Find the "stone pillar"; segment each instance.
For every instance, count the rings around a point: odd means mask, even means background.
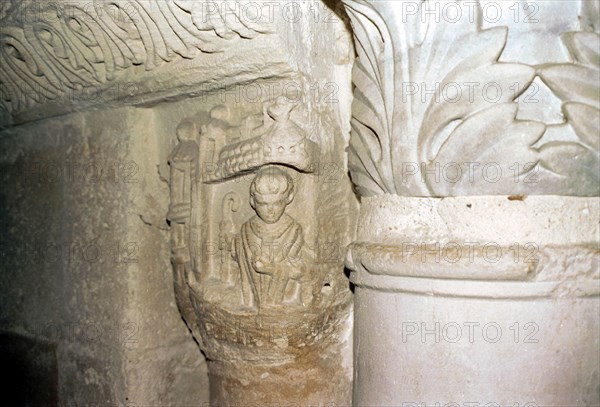
[[[535,406],[596,405],[600,402],[598,391],[600,287],[598,263],[598,245],[600,206],[597,198],[555,197],[529,197],[524,200],[513,200],[505,196],[460,197],[442,199],[387,196],[363,200],[357,243],[351,244],[347,266],[354,270],[351,280],[355,285],[355,405],[427,405],[456,403],[460,405],[524,405]]]
[[[172,259],[178,307],[208,360],[211,406],[226,406],[274,403],[281,405],[348,405],[351,401],[351,292],[343,272],[343,252],[353,233],[354,198],[343,168],[343,150],[325,146],[327,130],[316,122],[303,122],[302,118],[311,116],[307,105],[280,96],[257,103],[206,105],[206,109],[181,121],[176,128],[178,143],[169,157],[170,170],[171,202],[168,215],[171,225]],[[333,134],[332,146],[340,144],[339,134]]]
[[[357,53],[353,74],[354,94],[349,161],[351,177],[363,199],[357,243],[352,244],[346,261],[356,286],[354,405],[413,405],[430,404],[477,405],[584,405],[598,404],[598,219],[600,123],[599,3],[586,1],[521,3],[493,2],[341,0],[352,22]]]
[[[50,405],[54,406],[105,405],[134,407],[146,405],[203,403],[208,400],[207,365],[182,321],[174,301],[169,256],[169,235],[164,217],[168,204],[168,188],[155,171],[160,161],[156,117],[150,109],[122,108],[92,112],[76,113],[40,121],[0,132],[0,207],[2,272],[0,276],[0,356],[2,372],[9,377],[4,397],[7,405]]]

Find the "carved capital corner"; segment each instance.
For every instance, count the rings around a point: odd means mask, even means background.
[[[172,254],[177,300],[181,312],[212,364],[215,381],[223,379],[223,374],[234,381],[258,371],[272,372],[287,365],[290,372],[311,361],[314,356],[333,349],[336,355],[347,341],[348,320],[351,310],[351,294],[343,268],[343,252],[351,238],[355,207],[350,182],[345,176],[342,151],[325,151],[320,144],[325,137],[342,137],[314,130],[314,125],[299,119],[307,116],[306,105],[290,103],[281,97],[258,104],[216,105],[177,125],[178,143],[169,158],[171,169],[171,203],[168,216],[171,222]],[[336,394],[331,386],[327,385],[315,391],[312,397]],[[250,390],[229,390],[227,401],[236,400]],[[287,397],[282,389],[271,389],[271,393]],[[244,378],[259,388],[258,378]],[[277,386],[290,385],[283,377]],[[241,370],[230,367],[240,364],[247,367]]]

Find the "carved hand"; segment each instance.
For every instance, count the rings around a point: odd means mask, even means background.
[[[298,261],[294,262],[286,262],[289,263],[285,266],[289,268],[290,272],[289,273],[289,277],[294,280],[298,281],[305,280],[307,276],[306,275],[305,271],[306,271],[302,263]]]
[[[261,258],[258,258],[254,263],[254,267],[255,269],[258,273],[273,276],[276,270],[276,266],[273,264],[268,262]]]

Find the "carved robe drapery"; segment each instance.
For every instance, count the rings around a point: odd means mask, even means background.
[[[303,242],[303,234],[302,227],[292,218],[288,215],[284,214],[281,220],[275,224],[265,224],[256,216],[242,225],[240,233],[236,240],[236,255],[240,267],[242,287],[244,291],[244,299],[249,298],[251,293],[254,301],[260,304],[279,304],[283,302],[290,279],[300,279],[303,269],[300,258],[300,252]],[[261,262],[263,266],[273,269],[272,275],[266,274],[257,266],[256,262]]]

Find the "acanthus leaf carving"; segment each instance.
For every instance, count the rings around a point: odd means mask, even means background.
[[[445,141],[442,145],[435,159],[437,163],[456,163],[456,152],[461,151],[460,163],[493,163],[501,169],[501,173],[507,176],[497,180],[497,183],[514,183],[514,163],[534,163],[538,160],[535,151],[529,147],[539,140],[546,128],[545,124],[534,121],[524,121],[516,120],[518,107],[516,103],[506,103],[491,106],[469,117],[460,124]],[[468,178],[473,174],[467,171],[456,171],[456,179],[454,173],[446,175],[452,178],[452,182],[430,182],[430,187],[436,196],[453,196],[456,191],[467,190],[475,186],[479,186],[486,181],[479,177]],[[514,152],[509,155],[505,154],[509,149]]]
[[[357,57],[353,71],[355,89],[353,105],[352,132],[352,140],[349,151],[349,169],[355,173],[367,183],[354,182],[364,196],[387,192],[394,190],[392,170],[391,143],[393,136],[394,92],[394,58],[391,35],[383,19],[377,11],[362,1],[343,1],[352,20],[355,33]]]
[[[597,170],[600,165],[600,38],[598,31],[599,10],[597,2],[582,1],[581,31],[563,33],[561,37],[573,62],[545,64],[538,67],[538,74],[556,96],[563,101],[562,107],[565,123],[553,126],[552,132],[563,129],[565,134],[569,126],[575,132],[576,139],[561,137],[550,138],[539,146],[542,167],[550,172],[547,177],[561,179],[579,179],[580,189],[596,195],[600,190],[600,175]]]
[[[592,106],[574,102],[566,102],[563,107],[564,114],[583,144],[593,151],[600,151],[600,136],[597,131],[600,127],[600,112]]]
[[[415,196],[435,195],[441,192],[435,180],[427,174],[423,177],[404,177],[405,164],[427,166],[458,161],[465,155],[477,155],[477,149],[469,153],[470,146],[461,142],[453,131],[460,124],[473,117],[481,121],[495,120],[497,115],[507,109],[489,109],[494,103],[510,103],[523,93],[535,77],[535,69],[524,64],[498,62],[507,39],[507,28],[501,27],[481,30],[481,7],[475,7],[476,18],[453,21],[427,19],[427,24],[421,24],[421,13],[394,19],[394,7],[400,7],[392,2],[379,3],[362,0],[344,0],[354,28],[358,58],[353,76],[356,88],[353,109],[352,135],[349,161],[354,181],[364,196],[386,193]],[[484,92],[470,92],[464,87],[468,84],[483,86],[493,83],[500,98],[491,103]],[[529,132],[525,138],[529,140],[538,138],[540,125],[520,126],[521,131]],[[438,152],[441,144],[446,145],[443,157],[449,161],[441,162]],[[419,11],[431,2],[424,0],[419,3]],[[428,100],[422,100],[427,89],[432,95]],[[530,145],[518,144],[519,149],[528,150]],[[516,116],[509,111],[506,120]],[[486,137],[480,133],[473,138]],[[453,95],[453,87],[459,87]]]
[[[352,76],[355,86],[349,166],[353,180],[362,196],[389,194],[413,196],[442,196],[527,193],[593,195],[598,193],[599,176],[588,169],[598,167],[598,121],[600,102],[600,37],[598,33],[598,4],[581,1],[581,32],[565,33],[562,37],[573,61],[566,63],[549,63],[533,66],[516,61],[508,62],[501,61],[508,37],[508,27],[501,26],[483,29],[482,6],[471,2],[472,10],[466,10],[466,2],[453,1],[454,9],[462,9],[462,18],[455,20],[431,12],[447,7],[448,3],[428,0],[410,4],[410,13],[403,2],[381,2],[366,0],[343,0],[353,25],[358,59]],[[538,90],[540,82],[533,84],[538,76],[563,103],[564,123],[545,122],[527,114],[528,120],[522,120],[517,106],[531,102],[519,100],[525,91]],[[488,164],[500,175],[491,182],[481,172]],[[559,163],[560,152],[554,149],[564,149],[568,163]],[[470,163],[480,167],[478,176],[472,177]],[[580,175],[586,179],[576,185],[569,181]],[[458,167],[459,173],[454,177],[446,170]],[[440,181],[442,168],[445,179]]]
[[[546,66],[540,69],[540,75],[550,88],[554,90],[555,94],[564,100],[577,102],[593,106],[599,106],[599,97],[597,87],[593,85],[598,82],[598,78],[600,74],[600,70],[589,66],[574,64],[557,64]]]

